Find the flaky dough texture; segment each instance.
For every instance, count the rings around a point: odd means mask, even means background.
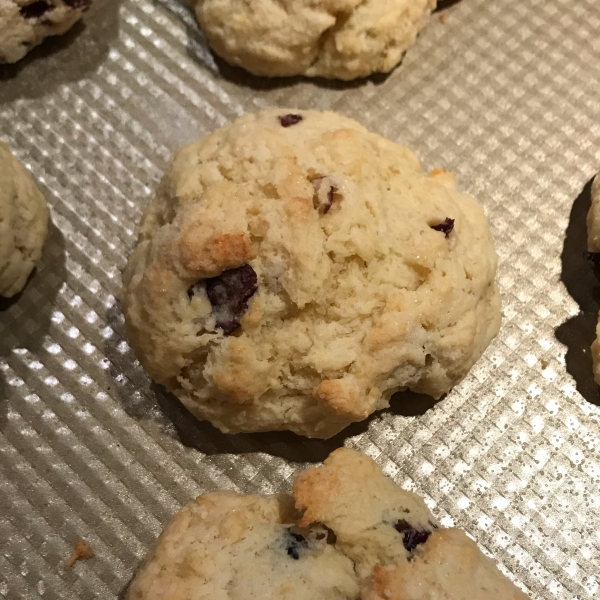
[[[182,509],[168,524],[130,586],[127,600],[369,600],[527,600],[527,596],[501,574],[494,563],[460,529],[441,529],[421,498],[388,480],[374,461],[358,452],[343,448],[333,452],[322,467],[309,469],[298,476],[294,485],[294,496],[261,496],[219,492],[202,495]]]
[[[213,50],[226,61],[261,76],[277,76],[306,75],[349,80],[379,72],[387,72],[393,69],[409,46],[413,44],[419,31],[424,27],[437,0],[326,0],[319,2],[312,0],[251,0],[190,0],[202,28]]]
[[[453,175],[440,169],[427,176],[411,150],[371,133],[354,121],[333,113],[277,110],[246,116],[177,153],[142,221],[140,239],[124,273],[123,305],[130,342],[150,376],[176,394],[196,417],[209,420],[226,433],[288,429],[310,437],[327,437],[387,406],[391,393],[406,388],[438,398],[463,378],[500,328],[500,302],[495,280],[497,258],[484,212],[472,197],[457,190]]]
[[[83,13],[90,8],[92,0],[0,0],[0,63],[15,63],[24,57],[28,52],[41,43],[48,37],[65,34],[81,18]]]
[[[6,145],[0,142],[0,296],[11,297],[20,292],[26,284],[28,278],[42,254],[42,248],[48,233],[48,211],[44,197],[38,189],[26,168],[12,155]]]

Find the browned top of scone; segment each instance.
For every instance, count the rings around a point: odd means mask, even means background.
[[[296,478],[293,496],[246,496],[229,492],[214,493],[201,496],[178,513],[168,525],[130,588],[128,600],[245,600],[252,598],[279,600],[451,600],[527,600],[526,596],[500,572],[493,562],[461,530],[440,528],[421,498],[401,488],[388,478],[373,460],[356,451],[344,448],[333,451],[323,466],[307,469]]]

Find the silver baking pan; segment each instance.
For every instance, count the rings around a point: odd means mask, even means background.
[[[600,289],[583,258],[590,179],[600,167],[600,6],[599,0],[461,0],[437,12],[398,68],[389,75],[346,84],[302,79],[270,80],[253,77],[213,57],[184,0],[97,0],[82,24],[62,38],[49,41],[16,65],[0,67],[0,137],[31,170],[51,205],[52,225],[41,263],[22,295],[0,305],[0,598],[121,599],[136,567],[170,515],[200,492],[222,488],[266,493],[288,490],[296,472],[342,444],[358,448],[375,458],[397,482],[423,495],[441,522],[465,528],[534,599],[600,599],[600,396],[592,378],[589,346],[594,336]],[[327,441],[307,440],[286,433],[228,436],[192,419],[174,398],[150,382],[127,345],[119,303],[120,271],[135,241],[136,224],[174,149],[246,112],[274,106],[331,109],[355,118],[374,131],[414,149],[427,168],[444,167],[457,173],[459,184],[486,206],[501,261],[499,279],[503,300],[503,330],[465,380],[440,402],[407,393],[397,396],[391,408]],[[67,569],[63,565],[81,538],[96,555]]]

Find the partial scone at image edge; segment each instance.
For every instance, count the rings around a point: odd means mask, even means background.
[[[600,173],[593,180],[591,191],[591,205],[587,217],[587,226],[588,258],[591,262],[598,281],[600,281]],[[596,331],[596,338],[592,345],[591,349],[593,362],[594,379],[599,386],[600,384],[600,314]]]
[[[241,67],[257,76],[276,77],[300,75],[346,80],[351,80],[377,73],[388,73],[399,63],[407,49],[415,42],[417,35],[427,24],[431,13],[436,8],[436,0],[326,0],[316,3],[309,0],[283,0],[279,2],[264,0],[189,0],[204,34],[215,53],[230,64]]]
[[[15,63],[22,59],[28,52],[42,43],[46,38],[61,35],[70,30],[82,17],[92,4],[92,0],[0,0],[0,63]]]
[[[458,528],[441,528],[420,496],[401,488],[385,476],[373,460],[354,450],[342,448],[333,452],[321,467],[313,467],[299,474],[294,483],[293,495],[244,495],[233,492],[215,492],[201,495],[178,512],[168,523],[131,583],[126,600],[162,600],[166,598],[217,598],[224,600],[263,598],[277,600],[527,600],[526,594],[501,573],[492,559],[484,555],[475,542]]]
[[[142,220],[139,241],[124,271],[122,301],[129,342],[151,377],[176,395],[197,418],[208,420],[225,433],[288,430],[310,437],[326,438],[388,406],[392,393],[406,389],[439,398],[462,380],[498,332],[500,324],[500,298],[495,280],[497,259],[489,226],[481,206],[469,195],[458,191],[454,176],[440,168],[427,175],[412,151],[367,130],[355,121],[334,113],[283,109],[247,115],[177,152]]]
[[[22,291],[30,275],[41,257],[43,246],[48,234],[49,214],[45,198],[34,182],[29,172],[11,153],[7,146],[0,141],[0,296],[10,298]]]

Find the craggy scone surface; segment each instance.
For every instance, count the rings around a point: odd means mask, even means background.
[[[504,316],[500,333],[463,382],[423,415],[400,406],[347,429],[348,443],[382,455],[377,461],[435,502],[435,516],[452,518],[488,548],[540,600],[598,600],[600,561],[599,457],[600,413],[589,364],[581,368],[581,345],[596,326],[583,315],[595,308],[583,253],[582,188],[600,168],[600,26],[597,0],[467,0],[444,2],[397,69],[383,85],[315,85],[307,78],[271,83],[220,73],[182,0],[99,0],[83,18],[85,29],[62,51],[6,70],[16,77],[0,82],[0,136],[29,167],[52,208],[53,227],[39,269],[23,296],[0,315],[1,359],[0,441],[5,482],[0,588],[10,600],[21,595],[37,598],[43,580],[44,598],[116,600],[166,518],[205,489],[240,489],[251,494],[285,490],[299,462],[321,459],[333,443],[304,442],[289,434],[225,436],[206,423],[199,423],[165,399],[135,359],[114,297],[120,295],[120,271],[136,242],[141,213],[175,149],[259,106],[333,109],[416,152],[428,170],[441,166],[456,173],[459,187],[483,203],[500,260],[498,276]],[[79,562],[63,576],[60,568],[81,536],[98,558]]]
[[[37,187],[28,171],[10,152],[6,145],[0,142],[0,296],[12,297],[23,289],[29,276],[40,258],[48,230],[48,211],[44,197]]]
[[[0,63],[14,63],[21,59],[32,49],[41,43],[45,38],[63,34],[67,31],[81,18],[83,13],[91,6],[92,0],[0,0]]]
[[[190,0],[209,43],[216,53],[233,65],[240,66],[257,75],[272,76],[308,75],[349,80],[379,72],[388,72],[394,67],[428,21],[430,13],[436,7],[436,0],[325,0],[321,2],[306,0],[284,0],[277,2],[266,0]]]
[[[527,600],[526,596],[512,584],[463,532],[457,529],[440,529],[421,498],[400,488],[386,478],[374,461],[358,452],[340,448],[331,454],[323,467],[310,469],[299,475],[294,486],[294,496],[245,496],[230,492],[218,492],[200,496],[177,513],[166,527],[132,583],[127,600],[203,599],[218,600],[279,599],[300,600]]]
[[[176,394],[193,413],[227,432],[288,429],[308,436],[326,437],[386,406],[392,393],[406,387],[438,398],[464,377],[500,328],[500,302],[495,280],[497,258],[484,212],[473,198],[458,191],[452,174],[439,170],[427,176],[411,151],[367,131],[356,122],[333,113],[274,111],[246,116],[177,153],[143,219],[139,243],[124,274],[123,305],[130,342],[151,376]]]

